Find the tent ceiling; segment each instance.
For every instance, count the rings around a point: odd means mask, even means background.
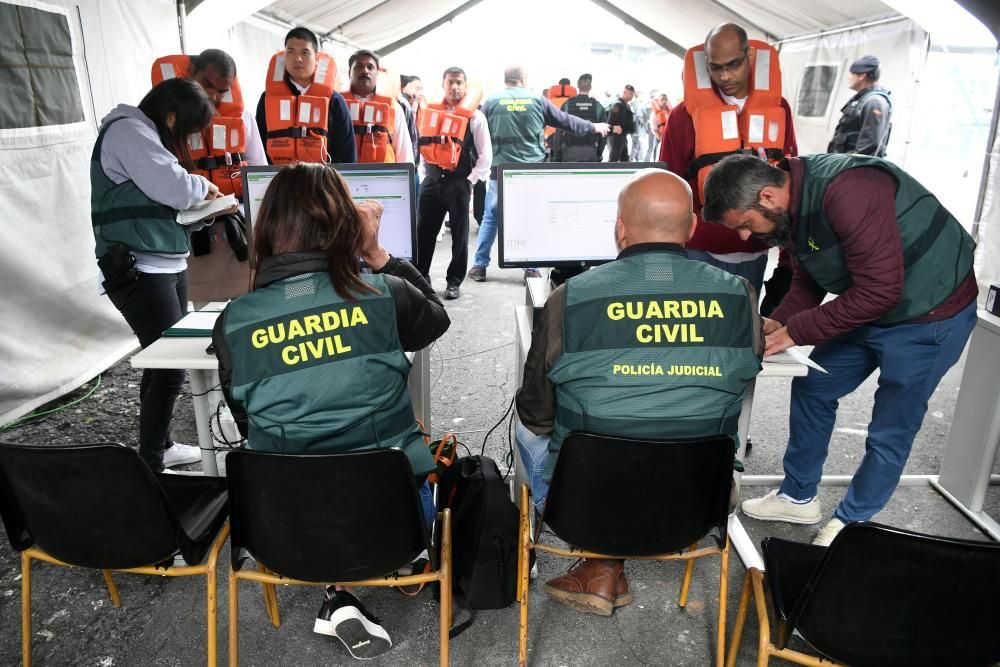
[[[753,37],[772,40],[816,32],[834,27],[896,14],[892,8],[878,0],[826,0],[810,2],[762,0],[602,0],[598,5],[606,9],[617,9],[616,15],[630,23],[638,22],[644,27],[643,34],[659,34],[664,40],[653,39],[670,51],[670,43],[684,47],[701,41],[710,27],[722,22],[733,21],[745,26]],[[323,36],[354,45],[377,50],[422,33],[423,29],[475,4],[466,0],[344,0],[333,3],[321,0],[276,0],[263,9],[261,13],[289,24],[306,25]]]

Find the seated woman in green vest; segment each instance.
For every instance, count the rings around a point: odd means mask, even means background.
[[[257,264],[254,290],[230,303],[218,320],[213,334],[223,391],[250,449],[291,454],[316,454],[398,446],[407,454],[415,476],[421,481],[435,466],[413,412],[406,386],[410,365],[403,352],[423,349],[446,331],[451,323],[438,296],[410,262],[390,256],[377,238],[382,205],[368,201],[354,203],[345,182],[333,169],[322,165],[301,163],[283,168],[269,184],[254,225],[253,244]],[[349,591],[330,589],[327,594],[313,630],[339,637],[356,658],[371,658],[392,647],[387,632]],[[344,628],[363,627],[368,636],[346,638]],[[430,498],[424,482],[423,497]]]
[[[176,222],[177,212],[204,200],[219,197],[219,189],[205,178],[188,173],[183,165],[192,163],[187,142],[188,136],[205,130],[216,110],[201,86],[188,79],[172,79],[155,86],[136,107],[120,104],[103,119],[91,160],[92,222],[103,289],[132,329],[144,349],[186,314],[187,302],[185,271],[189,247],[186,229]],[[144,369],[140,386],[139,453],[153,471],[200,460],[199,448],[170,442],[169,427],[175,401],[185,379],[184,370]]]

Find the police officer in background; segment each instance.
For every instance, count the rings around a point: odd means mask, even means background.
[[[629,162],[629,155],[628,136],[635,132],[635,120],[630,104],[636,94],[633,85],[626,85],[620,97],[611,105],[607,121],[612,130],[608,140],[609,150],[608,162]]]
[[[758,375],[763,348],[762,324],[749,282],[685,255],[684,244],[692,237],[696,224],[690,187],[681,177],[657,168],[639,171],[619,196],[614,235],[619,254],[617,259],[570,280],[552,292],[538,320],[524,367],[523,384],[517,395],[516,442],[530,482],[536,508],[543,503],[563,440],[573,429],[626,438],[642,438],[665,433],[681,438],[736,434],[746,382]],[[610,616],[614,609],[632,601],[621,560],[587,559],[580,560],[564,575],[548,581],[543,588],[552,597],[583,612]],[[679,346],[661,335],[664,303],[681,301],[693,315],[669,320],[675,335],[681,327],[695,344]]]
[[[553,162],[597,162],[601,161],[607,139],[598,133],[579,135],[557,129],[553,143]],[[593,123],[603,122],[606,117],[606,111],[601,103],[590,95],[592,84],[592,74],[586,73],[579,76],[577,87],[579,93],[565,102],[562,107],[562,111]]]
[[[891,129],[892,106],[888,91],[878,84],[880,77],[880,59],[873,55],[865,55],[854,62],[850,67],[848,80],[850,88],[857,92],[841,110],[843,115],[835,130],[834,136],[828,147],[827,152],[834,153],[854,153],[884,157]]]

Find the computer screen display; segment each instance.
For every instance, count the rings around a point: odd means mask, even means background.
[[[635,172],[648,167],[664,168],[662,163],[543,163],[539,164],[502,164],[498,169],[499,265],[504,268],[519,267],[554,267],[598,265],[616,259],[617,253],[614,237],[618,194]]]
[[[343,164],[332,166],[344,179],[354,200],[374,200],[383,204],[384,210],[379,231],[380,241],[391,255],[413,261],[415,254],[416,201],[415,192],[414,167],[410,164]],[[265,193],[272,179],[281,167],[277,166],[243,167],[244,205],[249,237]]]

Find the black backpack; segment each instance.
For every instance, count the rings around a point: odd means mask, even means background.
[[[440,512],[446,507],[451,509],[452,531],[453,589],[456,600],[472,609],[495,609],[507,607],[515,600],[517,582],[519,513],[511,501],[497,465],[491,458],[483,456],[461,457],[444,472],[438,485],[437,496],[437,507]],[[439,534],[436,543],[440,544]]]

